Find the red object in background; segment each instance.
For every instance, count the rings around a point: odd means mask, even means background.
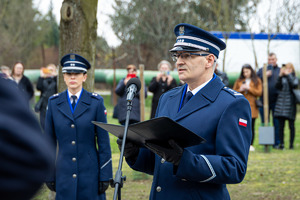
[[[133,74],[127,74],[127,78],[136,78],[136,74],[132,73]]]

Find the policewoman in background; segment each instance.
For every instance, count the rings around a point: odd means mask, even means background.
[[[62,71],[67,90],[49,98],[46,118],[45,131],[52,139],[54,145],[58,144],[58,151],[56,164],[56,168],[47,176],[46,183],[49,189],[56,192],[56,200],[102,200],[106,199],[105,192],[109,185],[109,179],[112,178],[112,165],[110,143],[108,133],[102,129],[95,126],[91,121],[107,122],[106,115],[106,109],[104,106],[103,99],[99,94],[87,92],[83,87],[83,83],[87,78],[87,71],[90,67],[89,62],[81,56],[76,54],[66,54],[61,60]]]
[[[242,68],[241,73],[239,78],[238,78],[234,84],[233,89],[243,94],[245,97],[249,102],[251,108],[252,120],[252,127],[251,125],[252,131],[252,137],[251,142],[250,151],[255,151],[255,147],[254,149],[253,144],[255,133],[255,119],[258,118],[258,112],[259,114],[258,108],[256,104],[256,99],[262,95],[262,84],[261,80],[256,74],[250,64],[246,64],[242,66]]]

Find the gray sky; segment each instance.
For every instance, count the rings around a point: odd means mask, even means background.
[[[97,15],[98,25],[98,35],[103,37],[108,41],[109,46],[114,47],[118,46],[120,43],[120,41],[115,35],[111,28],[110,21],[107,15],[115,13],[112,7],[113,2],[114,4],[114,0],[98,0],[98,11]],[[276,13],[276,9],[282,5],[283,0],[262,0],[258,7],[258,15],[250,21],[252,29],[251,31],[258,33],[260,32],[262,26],[267,27],[266,13],[270,13],[271,13],[271,18],[273,18],[272,13]],[[33,0],[34,7],[35,7],[43,13],[45,14],[49,8],[50,0]],[[60,20],[60,10],[63,0],[52,0],[54,8],[54,13],[57,19],[58,24]],[[269,12],[269,7],[272,10]],[[292,0],[290,1],[296,1]]]
[[[109,22],[108,14],[113,14],[112,3],[115,1],[111,0],[98,0],[98,10],[97,14],[98,26],[98,35],[104,37],[107,41],[110,47],[115,47],[120,44],[119,40],[115,35],[111,28],[111,26]],[[33,3],[34,7],[44,14],[48,11],[50,3],[50,0],[33,0]],[[54,12],[54,14],[56,17],[58,24],[60,21],[60,10],[63,0],[52,0]]]

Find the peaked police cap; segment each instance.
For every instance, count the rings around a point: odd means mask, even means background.
[[[213,54],[218,58],[219,54],[220,51],[225,49],[226,48],[226,44],[220,39],[208,32],[202,29],[192,25],[184,23],[179,24],[174,27],[174,32],[176,36],[177,37],[176,42],[170,52],[185,51],[204,51],[209,52]]]
[[[91,67],[90,63],[83,57],[77,54],[71,53],[62,57],[60,63],[62,67],[62,73],[86,73],[88,69],[92,68]]]

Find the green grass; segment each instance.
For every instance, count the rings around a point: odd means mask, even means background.
[[[297,119],[295,125],[296,129],[296,133],[294,145],[294,150],[285,149],[283,150],[277,150],[270,148],[270,152],[266,153],[265,152],[264,146],[258,144],[258,128],[260,125],[260,119],[256,119],[256,135],[254,143],[255,152],[250,152],[249,157],[247,173],[242,183],[238,184],[233,184],[227,185],[232,200],[282,200],[295,200],[300,199],[300,119],[300,113],[298,108]],[[152,176],[147,175],[131,170],[124,160],[122,170],[123,174],[127,179],[122,190],[122,199],[129,200],[148,199],[151,187],[152,180]],[[114,176],[117,169],[119,161],[119,151],[116,142],[116,137],[110,134],[113,163],[113,170]],[[110,105],[110,99],[107,95],[105,98],[105,103],[108,113],[108,123],[118,124],[117,120],[112,118],[113,106]],[[33,200],[48,200],[48,195],[49,191],[43,186]],[[146,114],[145,119],[149,119],[151,103],[151,98],[147,98],[145,103],[146,107]],[[286,124],[285,131],[285,147],[289,147],[289,135],[288,124]],[[107,192],[107,199],[113,199],[114,188],[109,188]]]

